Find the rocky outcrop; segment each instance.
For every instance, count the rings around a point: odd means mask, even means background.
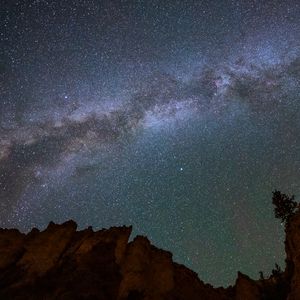
[[[259,285],[253,280],[252,280],[247,276],[239,272],[238,273],[238,277],[236,281],[235,290],[235,299],[237,300],[241,300],[245,299],[250,300],[258,300],[262,298],[262,297]]]
[[[254,280],[250,278],[246,275],[238,272],[238,277],[235,284],[234,289],[235,291],[234,296],[234,300],[241,300],[245,299],[250,300],[282,300],[287,298],[288,284],[286,278],[286,273],[281,273],[275,276],[273,275],[268,278],[269,279]]]
[[[286,239],[285,243],[286,257],[286,269],[288,280],[290,284],[289,289],[290,289],[289,293],[288,300],[295,300],[300,299],[300,214],[299,212],[292,216],[287,224],[286,231]]]
[[[70,221],[60,225],[52,223],[42,232],[34,228],[30,233],[24,234],[14,229],[0,229],[0,299],[70,299],[163,300],[191,300],[195,299],[216,300],[277,300],[284,299],[293,300],[300,299],[300,216],[298,212],[290,221],[286,229],[287,269],[283,272],[266,279],[254,280],[243,274],[239,273],[234,287],[225,288],[216,288],[202,282],[195,273],[184,266],[173,262],[171,253],[157,248],[151,244],[146,237],[138,236],[129,243],[132,227],[114,227],[93,232],[92,227],[78,232],[76,222]]]
[[[115,227],[94,232],[91,228],[81,231],[76,231],[77,226],[75,222],[69,221],[61,225],[50,223],[46,230],[41,232],[36,228],[26,235],[14,229],[0,229],[0,299],[132,299],[192,299],[225,299],[230,299],[229,294],[225,289],[215,289],[199,280],[196,274],[185,267],[172,262],[172,253],[158,249],[152,245],[146,237],[137,236],[132,242],[128,242],[132,227]]]

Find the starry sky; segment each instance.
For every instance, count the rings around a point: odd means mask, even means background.
[[[271,199],[274,188],[286,193],[300,194],[300,2],[272,0],[169,1],[145,0],[128,1],[86,0],[1,0],[0,16],[0,227],[17,227],[25,232],[34,226],[43,229],[49,221],[62,222],[72,217],[81,228],[91,225],[96,229],[117,225],[133,225],[135,234],[147,235],[156,246],[172,251],[175,261],[186,265],[198,273],[200,278],[217,286],[233,284],[238,270],[256,278],[261,269],[267,276],[276,262],[284,268],[284,230],[279,221],[274,219]]]

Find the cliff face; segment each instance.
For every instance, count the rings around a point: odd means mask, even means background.
[[[288,296],[288,300],[295,300],[300,299],[300,212],[299,212],[291,218],[289,223],[286,229],[286,239],[285,243],[286,257],[286,270],[288,278],[290,285],[290,291]]]
[[[162,299],[191,300],[195,299],[216,300],[231,300],[286,299],[291,300],[300,299],[300,213],[292,218],[287,230],[286,248],[287,254],[287,268],[285,272],[267,279],[255,281],[239,272],[235,286],[227,289],[215,288],[202,282],[194,272],[183,266],[173,262],[171,253],[154,247],[147,238],[138,236],[132,242],[128,242],[132,227],[116,227],[95,232],[90,228],[80,231],[76,231],[77,226],[75,222],[69,221],[61,225],[50,223],[46,230],[41,232],[35,228],[26,235],[14,229],[0,229],[0,299],[94,299],[141,300]]]
[[[195,273],[184,267],[173,262],[171,253],[156,248],[144,237],[136,237],[132,242],[128,243],[132,227],[121,227],[93,232],[91,228],[81,231],[76,231],[77,224],[71,221],[59,225],[51,223],[43,233],[34,228],[29,234],[25,235],[14,229],[0,229],[0,299],[132,299],[209,299],[230,299],[228,291],[221,289],[214,289],[200,281]]]

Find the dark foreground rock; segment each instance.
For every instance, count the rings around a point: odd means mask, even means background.
[[[96,299],[141,300],[162,299],[191,300],[195,299],[214,300],[261,300],[300,299],[300,213],[292,218],[286,230],[287,236],[286,240],[287,262],[286,270],[267,279],[253,280],[239,272],[235,286],[227,288],[215,288],[208,284],[203,283],[194,272],[183,266],[173,262],[171,253],[157,248],[151,244],[146,237],[138,236],[133,241],[128,242],[132,227],[116,227],[95,232],[90,228],[78,232],[76,222],[69,221],[61,225],[50,223],[46,230],[41,231],[34,229],[26,235],[14,229],[0,229],[0,299]]]

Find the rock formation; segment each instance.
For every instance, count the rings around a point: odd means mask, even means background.
[[[300,211],[298,213],[291,217],[290,221],[287,225],[286,230],[286,239],[285,243],[286,257],[286,272],[288,277],[288,281],[290,285],[290,291],[288,295],[288,300],[295,300],[300,299]]]
[[[216,288],[202,282],[195,273],[184,266],[173,262],[171,253],[157,248],[151,244],[146,237],[138,236],[129,243],[132,227],[115,227],[94,232],[91,227],[78,232],[76,222],[69,221],[61,225],[51,224],[42,232],[34,228],[30,233],[24,234],[15,229],[0,229],[0,299],[72,299],[161,300],[191,300],[195,299],[216,300],[278,300],[282,299],[293,300],[300,299],[300,213],[297,213],[291,220],[286,229],[286,238],[287,266],[285,271],[267,279],[253,280],[239,272],[235,286],[227,288]]]

